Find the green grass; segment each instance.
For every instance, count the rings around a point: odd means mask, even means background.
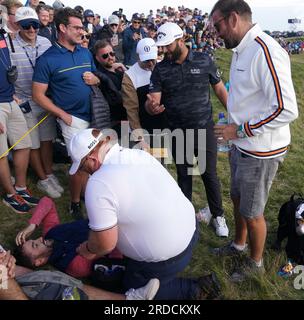
[[[216,271],[223,286],[223,292],[225,299],[246,299],[250,300],[265,299],[304,299],[304,291],[298,291],[293,288],[293,279],[281,279],[276,273],[281,265],[285,263],[286,259],[284,251],[279,254],[269,249],[275,237],[278,224],[277,217],[281,204],[289,199],[290,195],[294,192],[304,192],[304,182],[303,177],[304,169],[303,126],[304,120],[302,111],[304,110],[304,98],[303,94],[304,84],[304,54],[292,56],[292,71],[299,107],[299,118],[291,125],[292,135],[292,142],[289,153],[282,167],[280,168],[271,190],[268,203],[265,212],[268,228],[268,235],[264,260],[267,273],[263,278],[253,278],[240,285],[233,284],[228,280],[228,276],[233,266],[233,261],[229,259],[219,259],[212,256],[208,251],[212,247],[223,245],[227,240],[218,239],[211,228],[204,225],[200,226],[201,235],[199,243],[195,249],[191,263],[184,272],[185,276],[198,276],[211,271]],[[26,225],[29,215],[17,215],[1,203],[0,208],[1,212],[0,219],[0,243],[9,248],[14,247],[14,239],[18,231]],[[229,168],[227,155],[219,155],[218,164],[218,174],[222,183],[223,203],[230,230],[230,239],[234,230],[233,223],[232,205],[229,197]],[[207,205],[204,189],[200,177],[194,176],[193,203],[196,210]],[[230,51],[220,50],[217,54],[217,63],[223,73],[224,82],[228,80],[231,55]],[[62,223],[69,220],[67,212],[69,197],[68,190],[62,198],[55,200]],[[56,173],[62,183],[67,187],[67,174],[68,166],[60,165]],[[29,185],[35,195],[43,195],[36,190],[34,176],[30,171],[29,176]],[[215,117],[223,109],[213,94],[212,98]],[[174,168],[170,166],[170,172],[176,177]]]

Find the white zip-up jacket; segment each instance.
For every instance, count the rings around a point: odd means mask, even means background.
[[[230,86],[227,109],[228,109],[229,123],[242,124],[248,138],[238,139],[232,141],[241,152],[259,158],[272,158],[282,155],[286,152],[291,140],[289,124],[298,117],[298,110],[295,93],[292,81],[290,63],[289,57],[287,53],[273,38],[264,33],[258,25],[254,25],[247,33],[240,43],[234,50],[230,72]]]

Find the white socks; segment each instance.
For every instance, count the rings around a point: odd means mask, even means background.
[[[234,240],[231,245],[232,246],[239,251],[244,251],[246,249],[247,245],[248,244],[240,245],[235,244]]]

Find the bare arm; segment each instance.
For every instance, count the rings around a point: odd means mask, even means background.
[[[57,117],[63,120],[67,125],[71,125],[72,120],[72,116],[60,108],[55,105],[46,95],[47,90],[48,88],[48,84],[39,83],[37,82],[33,82],[32,88],[33,96],[33,100],[44,109],[55,115]]]
[[[212,86],[215,93],[220,102],[222,103],[226,110],[227,110],[227,105],[228,93],[222,81],[221,81],[215,85]]]
[[[162,93],[161,92],[157,92],[155,93],[151,93],[147,95],[147,100],[145,104],[146,111],[151,115],[156,115],[162,113],[165,109],[164,105],[160,105]]]
[[[103,256],[113,251],[116,246],[118,237],[118,229],[116,225],[112,228],[107,230],[101,231],[92,231],[90,232],[88,241],[83,243],[78,247],[77,252],[84,257],[90,260]]]

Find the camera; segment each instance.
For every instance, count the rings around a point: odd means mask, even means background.
[[[23,113],[26,114],[30,112],[32,111],[30,110],[32,110],[29,102],[27,101],[19,105],[20,108]]]
[[[16,81],[18,77],[18,71],[16,66],[12,65],[13,66],[8,67],[7,72],[7,79],[10,84],[14,84]]]

